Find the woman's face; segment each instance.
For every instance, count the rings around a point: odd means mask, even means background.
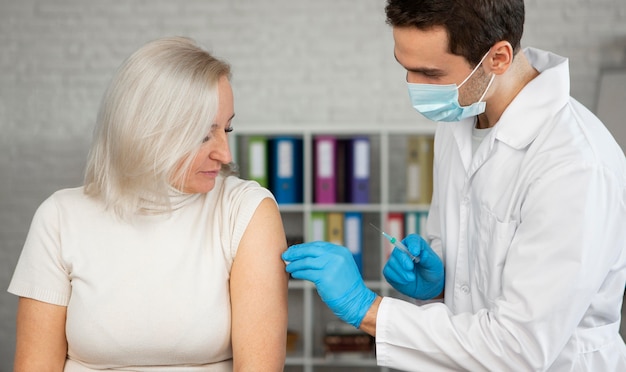
[[[210,131],[204,139],[200,150],[194,158],[186,175],[183,188],[173,185],[178,189],[186,193],[206,193],[213,189],[216,178],[219,174],[222,165],[232,161],[227,134],[232,130],[231,121],[234,116],[234,103],[232,90],[228,77],[222,76],[218,82],[219,100],[218,112]]]

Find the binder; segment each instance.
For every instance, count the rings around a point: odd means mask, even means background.
[[[344,228],[343,224],[344,222],[344,218],[343,213],[339,212],[330,212],[326,214],[327,228],[327,241],[339,245],[344,245]]]
[[[413,234],[419,234],[418,216],[418,212],[406,212],[404,218],[404,227],[406,235]]]
[[[413,234],[417,234],[423,237],[427,236],[426,235],[426,224],[428,212],[424,211],[415,211],[411,212],[407,212],[405,215],[405,235]]]
[[[369,137],[357,137],[350,140],[348,148],[348,184],[347,188],[348,192],[348,198],[351,203],[369,203],[370,179],[370,142]]]
[[[432,201],[433,183],[433,171],[434,149],[434,137],[422,135],[417,138],[418,144],[419,154],[418,156],[420,172],[419,182],[420,182],[419,188],[420,192],[418,202],[422,204],[428,204]]]
[[[350,250],[362,276],[363,273],[363,264],[362,251],[363,247],[362,236],[362,212],[344,212],[344,219],[345,246]]]
[[[407,203],[422,204],[427,204],[431,202],[433,185],[433,174],[434,140],[433,136],[419,135],[417,136],[411,136],[407,139],[406,156],[406,172],[407,182],[406,199]]]
[[[269,188],[268,169],[268,157],[267,138],[263,136],[251,136],[248,140],[248,174],[247,178],[258,182],[262,187]]]
[[[390,212],[387,214],[387,218],[385,226],[385,232],[392,236],[401,241],[405,237],[404,230],[404,214],[400,212]],[[385,241],[385,248],[386,256],[389,257],[394,247],[389,241]]]
[[[325,241],[327,238],[327,229],[326,214],[322,212],[312,212],[310,216],[311,220],[311,231],[309,239],[311,241]]]
[[[406,155],[406,202],[415,204],[419,203],[420,197],[420,178],[419,145],[418,136],[410,136],[407,138]]]
[[[334,136],[316,136],[314,142],[314,151],[315,155],[314,168],[314,180],[315,184],[314,201],[319,204],[332,204],[336,203],[336,151],[337,141]]]
[[[336,198],[335,203],[346,203],[350,202],[349,197],[349,181],[348,183],[349,173],[348,159],[350,139],[337,139],[336,143],[335,160],[335,170],[336,178],[335,176]]]
[[[282,136],[283,137],[276,137],[270,140],[270,188],[279,204],[302,203],[302,138]]]

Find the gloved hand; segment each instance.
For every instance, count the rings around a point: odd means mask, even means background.
[[[360,326],[362,320],[376,298],[376,294],[366,287],[351,253],[347,248],[326,242],[319,241],[290,246],[282,255],[282,259],[288,262],[286,269],[294,278],[309,280],[315,284],[319,295],[329,308],[341,319],[357,328]]]
[[[384,277],[393,288],[410,297],[422,300],[430,299],[438,295],[442,292],[444,284],[444,271],[443,264],[440,258],[424,240],[418,235],[414,234],[410,234],[402,241],[413,255],[421,259],[416,265],[406,253],[396,248],[394,248],[390,257],[384,267],[383,272]]]

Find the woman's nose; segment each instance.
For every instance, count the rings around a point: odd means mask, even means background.
[[[225,132],[224,134],[216,136],[215,139],[214,146],[210,154],[210,157],[215,160],[219,161],[224,164],[232,162],[232,156],[228,139],[228,138]]]

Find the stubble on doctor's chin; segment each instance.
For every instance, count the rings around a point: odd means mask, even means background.
[[[479,100],[487,88],[488,87],[491,76],[484,72],[483,68],[479,68],[475,73],[459,90],[459,104],[462,106],[467,106],[471,105]]]

